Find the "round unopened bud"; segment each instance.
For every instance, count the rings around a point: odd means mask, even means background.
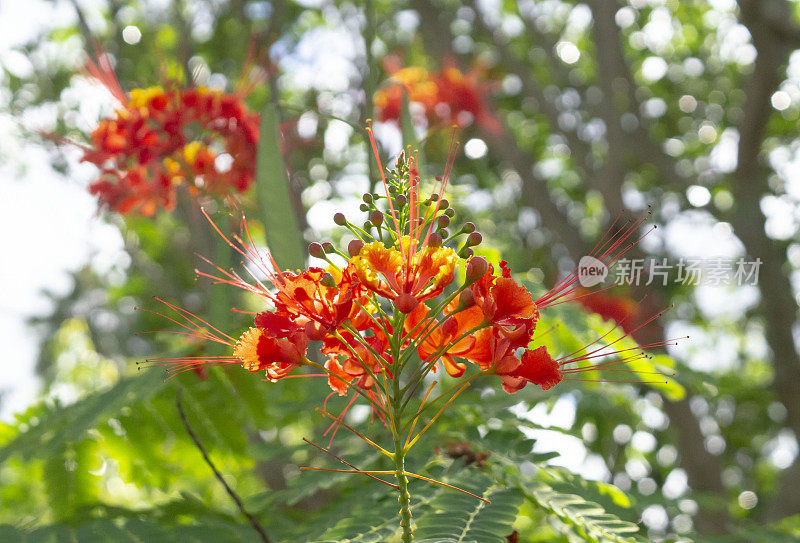
[[[401,206],[405,206],[408,200],[406,196],[403,194],[399,194],[396,198],[395,200],[398,206],[403,207]]]
[[[370,214],[369,219],[372,224],[377,227],[383,223],[384,217],[383,212],[375,210]]]
[[[429,236],[428,245],[431,247],[436,248],[441,247],[443,243],[443,239],[440,233],[434,232]]]
[[[419,304],[419,301],[412,295],[408,293],[402,293],[395,299],[395,305],[399,311],[405,314],[409,314],[414,311]]]
[[[438,230],[438,233],[443,237],[441,238],[445,239],[449,238],[449,232],[448,230],[443,228],[443,229]]]
[[[348,254],[352,257],[357,256],[360,252],[364,245],[363,241],[357,239],[351,240],[348,245]]]
[[[364,203],[368,204],[373,202],[373,195],[370,193],[366,193],[362,195],[362,199]]]
[[[310,256],[317,258],[324,258],[324,253],[323,246],[317,242],[312,242],[308,247],[308,252]]]
[[[333,216],[334,223],[340,226],[342,226],[346,224],[346,219],[343,213],[339,212],[338,212]]]
[[[430,196],[430,200],[433,202],[434,202],[438,201],[439,197],[439,195],[435,193]],[[437,180],[440,180],[439,176],[437,176]]]
[[[449,201],[446,199],[442,199],[439,205],[439,209],[442,210],[447,209],[449,206]]]
[[[389,193],[391,194],[395,194],[397,193],[397,189],[394,185],[390,185],[388,189]]]
[[[437,224],[440,229],[448,227],[450,223],[450,218],[446,215],[440,215],[437,220]]]
[[[473,232],[467,237],[466,244],[468,246],[474,246],[479,245],[482,241],[482,235],[478,232]]]
[[[474,252],[471,248],[465,247],[458,254],[459,257],[467,259],[473,256]]]
[[[325,272],[321,278],[320,283],[324,286],[330,288],[336,288],[336,283],[334,278],[329,272]]]
[[[369,210],[369,206],[365,204],[360,204],[359,208],[361,212],[366,212]]]
[[[365,231],[369,231],[372,227],[374,225],[368,221],[367,221],[363,223],[363,228]]]
[[[466,222],[462,228],[462,232],[465,233],[469,234],[475,231],[476,229],[475,224],[471,222]]]
[[[465,289],[460,293],[456,311],[459,311],[467,309],[475,305],[476,301],[475,300],[474,295],[471,289]]]
[[[335,252],[335,248],[331,242],[324,242],[322,245],[324,252],[328,254],[333,253]]]
[[[482,277],[486,272],[488,267],[488,263],[484,257],[474,257],[469,259],[466,268],[466,279],[467,283],[473,283]],[[471,252],[471,248],[466,250]]]
[[[435,178],[436,181],[440,181],[442,180],[442,176],[440,175],[436,175]]]
[[[444,211],[445,215],[452,218],[455,214],[455,210],[451,207],[449,207],[445,210]]]

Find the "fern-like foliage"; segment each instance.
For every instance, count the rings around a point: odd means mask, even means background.
[[[628,542],[635,541],[628,535],[639,532],[639,525],[621,520],[617,516],[607,513],[601,505],[588,501],[575,494],[567,494],[559,492],[543,482],[529,482],[523,488],[526,498],[547,512],[559,519],[564,526],[564,530],[578,536],[583,540],[594,542]]]
[[[87,431],[97,425],[98,421],[106,419],[128,405],[145,400],[160,389],[163,384],[163,376],[156,372],[148,372],[123,378],[116,384],[106,390],[91,394],[69,406],[60,405],[57,401],[41,403],[30,408],[24,413],[17,415],[18,422],[15,426],[5,425],[0,430],[0,440],[5,433],[8,437],[8,441],[0,450],[0,462],[17,453],[24,458],[37,457],[42,458],[57,454],[66,444],[84,439]]]
[[[147,520],[134,518],[116,519],[99,519],[75,525],[58,524],[41,527],[28,532],[9,526],[0,526],[0,541],[24,543],[64,543],[81,542],[104,543],[139,543],[143,542],[188,541],[199,543],[252,541],[254,533],[250,527],[231,523],[216,522],[200,525],[186,525],[168,526]]]
[[[450,490],[439,491],[428,507],[429,511],[418,520],[416,533],[420,541],[450,543],[503,543],[513,531],[513,526],[523,500],[523,494],[516,488],[507,488],[482,475],[470,473],[451,482],[455,485],[492,502],[487,504],[470,496]]]

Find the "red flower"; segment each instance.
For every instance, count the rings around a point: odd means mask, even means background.
[[[308,345],[308,338],[303,329],[286,316],[267,312],[258,314],[255,321],[256,326],[249,329],[240,337],[234,347],[233,355],[241,360],[244,368],[252,372],[265,371],[268,379],[275,380],[284,377],[295,368],[303,365]]]
[[[440,358],[448,374],[454,377],[460,377],[467,367],[464,363],[456,361],[454,357],[469,358],[468,354],[474,351],[476,339],[474,335],[463,336],[481,324],[483,316],[479,308],[475,306],[465,310],[454,312],[459,305],[454,301],[445,310],[442,321],[438,322],[427,317],[430,309],[427,305],[421,304],[407,317],[404,326],[410,340],[417,342],[424,337],[417,349],[420,359],[430,363]],[[445,348],[454,342],[449,348]]]
[[[372,327],[371,331],[373,335],[356,339],[353,334],[345,331],[339,334],[344,341],[330,335],[325,337],[321,352],[329,356],[329,362],[336,370],[338,375],[344,377],[347,383],[357,380],[357,384],[360,388],[369,390],[375,386],[375,382],[369,371],[376,376],[391,368],[392,360],[389,350],[389,343],[384,333],[378,329]],[[333,389],[342,395],[347,391],[341,379],[333,379],[339,383],[329,381]]]
[[[192,194],[203,193],[220,196],[247,190],[253,180],[259,116],[249,110],[240,97],[202,88],[164,90],[158,86],[145,89],[134,89],[122,102],[114,117],[101,121],[91,136],[92,146],[84,151],[83,161],[94,163],[101,171],[100,177],[90,187],[90,191],[99,197],[102,205],[124,214],[136,213],[152,216],[159,208],[172,209],[175,204],[175,189],[184,184]]]
[[[418,103],[422,106],[429,124],[433,126],[442,124],[464,126],[475,123],[494,133],[501,131],[501,125],[493,115],[488,104],[487,96],[494,85],[485,83],[485,69],[476,65],[465,73],[458,69],[452,60],[447,60],[441,72],[430,72],[419,66],[402,67],[395,57],[387,57],[384,63],[390,78],[384,86],[375,93],[374,102],[378,116],[383,122],[400,120],[402,109],[403,94],[407,95],[410,102]]]
[[[438,296],[453,279],[455,267],[458,258],[454,250],[446,247],[423,247],[415,252],[410,246],[410,239],[406,235],[403,239],[407,246],[403,248],[404,253],[394,248],[388,248],[378,241],[364,245],[356,256],[351,259],[348,268],[366,288],[388,299],[395,300],[402,312],[408,313],[416,307],[419,302]]]
[[[560,382],[563,378],[559,364],[551,358],[544,346],[532,350],[527,348],[521,358],[521,362],[515,370],[508,375],[512,378],[504,382],[503,385],[507,392],[515,392],[525,386],[526,382],[530,382],[536,385],[541,386],[544,390],[548,390]],[[521,380],[517,388],[514,378]]]
[[[539,311],[530,294],[525,287],[519,284],[512,278],[506,262],[501,260],[502,276],[498,277],[493,276],[494,268],[489,264],[484,275],[471,286],[470,290],[475,303],[482,311],[486,321],[499,329],[500,333],[510,339],[519,346],[526,344],[529,340],[539,317]]]
[[[333,276],[321,268],[312,267],[299,273],[283,272],[279,277],[279,288],[273,297],[276,307],[289,314],[298,322],[304,325],[310,323],[307,329],[313,339],[320,339],[347,319],[359,313],[359,308],[353,304],[354,297],[359,289],[348,274],[342,275],[339,282],[335,285]],[[329,286],[323,284],[327,274]]]
[[[464,357],[480,366],[483,371],[494,367],[494,372],[501,376],[509,374],[519,365],[520,361],[515,356],[516,348],[509,339],[504,337],[494,328],[487,328],[479,331],[475,334],[474,348]]]
[[[625,332],[630,332],[634,328],[638,314],[636,302],[625,296],[621,295],[616,295],[606,292],[597,292],[593,293],[578,291],[575,299],[586,309],[599,315],[607,320],[614,320]]]
[[[616,347],[622,340],[661,316],[664,310],[650,317],[643,323],[613,339],[609,336],[617,327],[572,353],[554,359],[544,346],[524,351],[519,365],[505,375],[499,371],[495,372],[503,379],[503,387],[510,394],[521,389],[529,382],[548,390],[563,380],[588,381],[603,381],[607,379],[585,379],[571,375],[594,371],[638,373],[624,364],[648,357],[643,350],[674,343],[674,339],[656,341],[634,347]],[[612,381],[644,383],[648,381],[634,380],[630,381]],[[660,372],[644,372],[660,375]]]
[[[500,123],[491,113],[486,96],[491,87],[482,82],[485,76],[484,70],[478,66],[474,66],[466,73],[461,72],[452,60],[447,60],[442,70],[435,79],[439,91],[438,95],[439,103],[448,105],[451,121],[461,126],[467,124],[463,114],[468,113],[476,124],[483,126],[487,130],[496,134],[502,130]]]

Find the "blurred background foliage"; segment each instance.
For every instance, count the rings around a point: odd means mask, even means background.
[[[273,114],[282,134],[279,142],[262,128],[262,156],[271,155],[256,189],[225,203],[206,202],[225,231],[235,229],[242,210],[250,217],[258,240],[330,239],[334,211],[356,214],[360,196],[376,182],[361,126],[374,115],[372,95],[390,79],[388,60],[435,71],[446,65],[479,72],[485,83],[481,92],[500,129],[463,119],[450,199],[461,216],[478,224],[484,236],[484,254],[495,262],[503,257],[536,288],[550,284],[588,251],[617,214],[639,214],[649,203],[657,229],[634,252],[640,258],[761,258],[759,285],[715,287],[656,283],[623,291],[647,310],[673,305],[674,309],[636,338],[643,343],[689,333],[692,337],[656,360],[673,368],[680,386],[580,383],[506,396],[489,380],[465,394],[421,446],[418,469],[494,497],[490,509],[471,511],[479,503],[414,483],[420,538],[487,541],[517,536],[519,541],[626,540],[793,541],[800,537],[800,357],[796,348],[800,149],[800,2],[779,0],[481,1],[274,2],[239,0],[73,0],[71,15],[19,49],[16,62],[2,65],[3,108],[21,121],[46,118],[48,131],[82,142],[87,136],[82,52],[108,51],[124,90],[176,81],[232,89],[234,82],[255,72],[262,81],[246,99],[251,108]],[[248,309],[254,302],[195,278],[196,253],[232,261],[187,197],[176,210],[153,218],[106,216],[121,232],[127,259],[103,274],[88,266],[75,273],[72,293],[54,297],[54,312],[36,323],[43,339],[37,370],[44,384],[43,399],[0,428],[0,529],[3,540],[251,540],[254,536],[185,433],[174,403],[179,390],[190,422],[216,463],[274,541],[389,541],[396,523],[394,498],[369,480],[298,471],[297,465],[328,465],[330,460],[301,440],[321,441],[327,424],[314,410],[325,396],[325,383],[293,379],[269,385],[236,368],[181,375],[166,382],[158,371],[135,372],[135,361],[158,355],[203,354],[203,346],[138,333],[165,328],[163,318],[133,308],[154,308],[156,295],[239,330],[248,323],[229,307]],[[448,127],[428,125],[417,104],[409,105],[416,133],[390,122],[375,127],[389,157],[411,139],[421,139],[425,173],[440,174],[447,154]],[[559,308],[547,318],[560,323],[553,347],[568,352],[608,329],[602,320],[575,308]],[[360,467],[382,464],[341,430],[334,449]],[[77,168],[73,152],[52,146],[52,168],[68,172]],[[270,210],[270,191],[284,192],[283,204]],[[354,408],[352,421],[365,424],[366,412]]]

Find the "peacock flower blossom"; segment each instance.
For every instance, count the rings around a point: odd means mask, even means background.
[[[175,333],[225,345],[231,354],[217,357],[184,357],[152,361],[175,374],[205,366],[240,365],[245,371],[263,373],[267,382],[297,377],[324,377],[331,391],[323,403],[323,414],[331,419],[331,441],[341,425],[395,462],[395,471],[362,471],[349,464],[354,474],[395,475],[398,485],[372,477],[398,490],[405,519],[411,518],[403,457],[441,413],[477,377],[495,376],[505,391],[512,394],[531,384],[546,391],[564,381],[594,381],[595,372],[631,372],[630,362],[647,356],[641,349],[661,346],[673,340],[632,347],[621,341],[662,314],[656,315],[618,337],[612,334],[618,326],[574,352],[562,354],[540,341],[546,333],[534,337],[541,312],[559,303],[574,301],[581,293],[577,268],[541,297],[534,298],[524,284],[514,278],[505,260],[495,267],[473,252],[482,239],[470,222],[455,230],[450,221],[455,213],[444,196],[452,170],[455,142],[453,138],[443,174],[436,178],[429,193],[424,193],[417,156],[406,152],[398,157],[394,169],[384,171],[370,126],[368,134],[381,176],[383,195],[373,191],[362,196],[367,222],[352,223],[340,212],[333,219],[353,235],[343,252],[330,242],[310,244],[309,255],[328,262],[327,268],[313,266],[300,270],[282,270],[269,252],[256,247],[245,219],[240,234],[228,237],[205,215],[226,243],[242,257],[249,279],[234,270],[224,269],[207,260],[214,270],[196,272],[221,284],[233,285],[261,299],[265,310],[253,314],[253,324],[233,337],[190,312],[165,302],[177,316],[164,316],[182,328]],[[392,453],[344,423],[343,415],[358,398],[367,401],[378,421],[387,427],[395,440]],[[611,267],[637,240],[641,219],[611,229],[590,255]],[[326,406],[331,397],[352,395],[338,417],[329,413]],[[421,415],[439,400],[445,405],[414,435]],[[203,146],[183,147],[183,159],[202,163]],[[432,371],[445,370],[422,397],[416,394]],[[447,376],[457,383],[429,401],[435,385]],[[308,353],[311,342],[319,342],[324,363]],[[161,96],[155,92],[136,99],[147,105]],[[410,534],[410,524],[403,524],[406,534]]]
[[[123,91],[105,54],[100,54],[99,65],[89,61],[85,69],[91,77],[104,85],[116,102],[114,114],[100,121],[91,134],[88,145],[79,145],[83,151],[82,161],[94,164],[100,170],[99,177],[89,187],[90,192],[98,197],[101,206],[122,214],[154,215],[159,209],[172,210],[176,204],[178,190],[185,190],[192,196],[222,197],[247,190],[253,182],[256,147],[259,136],[259,115],[249,109],[244,100],[252,87],[241,86],[233,94],[203,87],[185,87],[175,84],[132,89],[129,93]]]
[[[418,251],[411,251],[409,246],[413,243],[408,236],[403,236],[401,240],[406,258],[404,259],[400,251],[394,248],[388,248],[379,242],[367,243],[350,262],[350,266],[365,288],[403,306],[402,311],[407,312],[406,308],[413,308],[421,302],[439,296],[447,285],[452,282],[458,258],[454,250],[447,247],[424,247]]]
[[[395,56],[389,56],[384,61],[384,67],[390,77],[375,94],[374,103],[379,119],[383,122],[401,120],[403,96],[407,96],[409,101],[421,105],[430,126],[453,125],[464,127],[474,123],[495,134],[502,130],[500,123],[490,110],[488,95],[497,85],[493,82],[486,82],[486,69],[480,65],[474,65],[466,72],[462,72],[452,59],[446,59],[441,71],[429,71],[422,67],[414,66],[403,67]]]
[[[362,341],[357,341],[352,333],[345,331],[335,336],[326,336],[321,352],[329,358],[328,362],[336,369],[340,377],[344,377],[345,382],[350,383],[355,380],[358,387],[369,391],[376,386],[375,378],[385,371],[391,376],[392,357],[388,352],[389,346],[389,340],[379,329],[369,329],[373,335],[364,337]],[[342,383],[330,383],[333,389],[341,395],[346,394],[346,387],[342,387]]]
[[[520,364],[509,371],[499,371],[495,373],[503,379],[503,389],[510,393],[517,392],[530,383],[548,390],[562,381],[593,381],[646,383],[651,381],[634,381],[583,378],[575,375],[596,371],[634,373],[652,373],[663,375],[659,372],[637,371],[628,367],[631,362],[651,357],[644,350],[675,344],[686,337],[661,340],[633,347],[619,347],[621,342],[666,313],[666,309],[651,316],[630,330],[625,330],[620,336],[611,336],[620,326],[615,325],[607,332],[586,345],[573,352],[553,358],[546,346],[526,348],[520,358]],[[609,336],[616,338],[609,341]]]
[[[408,96],[408,100],[422,105],[425,112],[433,112],[439,101],[439,89],[435,81],[427,70],[419,66],[403,67],[391,66],[390,80],[379,90],[375,93],[374,104],[379,114],[379,119],[383,122],[391,120],[397,120],[401,119],[403,97],[404,93]]]
[[[92,146],[84,150],[83,161],[95,164],[100,170],[100,176],[90,187],[90,191],[100,198],[101,204],[116,212],[152,215],[160,208],[171,210],[175,205],[177,188],[183,186],[193,195],[206,194],[220,197],[228,194],[247,190],[253,181],[259,117],[248,109],[241,97],[206,88],[173,88],[152,87],[145,89],[134,89],[119,105],[113,117],[102,120],[91,135]]]
[[[513,393],[521,389],[529,382],[535,385],[541,386],[544,390],[548,390],[562,381],[563,375],[559,363],[552,359],[544,346],[533,349],[526,349],[522,355],[518,365],[510,371],[502,375],[503,387],[506,392]]]
[[[479,307],[475,306],[459,310],[460,300],[454,300],[444,310],[441,321],[435,321],[427,316],[432,309],[425,304],[421,304],[412,312],[408,316],[404,325],[409,338],[417,343],[417,351],[420,358],[423,362],[435,364],[439,358],[447,373],[453,377],[461,377],[466,370],[466,364],[456,358],[467,358],[475,347],[476,339],[470,332],[480,327],[484,320],[483,315]],[[423,330],[431,330],[426,334],[422,334]]]
[[[510,373],[517,368],[520,362],[515,353],[518,346],[498,332],[497,328],[487,328],[479,331],[475,334],[475,340],[473,350],[465,356],[470,361],[478,365],[481,370],[491,372],[502,377]]]
[[[452,120],[457,124],[461,125],[465,124],[465,114],[471,117],[471,121],[494,134],[501,132],[502,128],[500,123],[490,110],[487,96],[494,87],[494,83],[486,83],[485,69],[479,65],[475,65],[466,72],[462,72],[452,59],[446,59],[442,70],[435,79],[439,92],[439,104],[446,104]]]
[[[514,341],[529,340],[539,317],[538,307],[525,287],[517,283],[512,277],[506,261],[501,261],[500,265],[502,272],[502,276],[493,276],[494,269],[490,264],[484,275],[473,284],[470,288],[474,302],[481,310],[486,321],[497,328],[501,334]]]
[[[250,328],[242,334],[234,346],[233,355],[241,361],[244,369],[253,372],[264,371],[268,379],[274,381],[286,376],[294,369],[303,365],[308,347],[309,339],[303,328],[287,316],[274,313],[265,312],[257,315],[255,319],[255,326]]]

